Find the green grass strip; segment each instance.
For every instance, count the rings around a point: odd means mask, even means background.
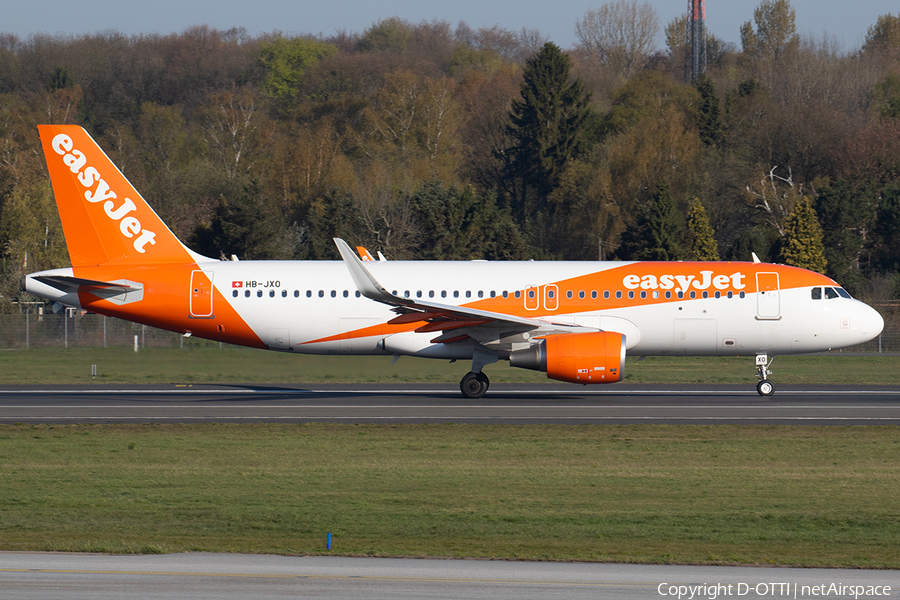
[[[214,424],[182,425],[0,426],[0,549],[134,553],[196,551],[304,554],[325,554],[326,533],[334,533],[334,553],[343,555],[484,557],[659,563],[770,564],[900,569],[900,462],[900,427],[682,426],[562,426],[452,425]]]
[[[456,384],[471,367],[470,361],[455,362],[404,357],[392,366],[390,356],[322,356],[296,355],[226,346],[221,349],[215,344],[201,340],[184,349],[147,348],[135,353],[130,347],[11,350],[0,351],[0,384],[153,383],[344,383],[439,382]],[[780,356],[774,361],[772,379],[777,384],[873,384],[900,385],[900,356],[835,354],[813,356]],[[629,355],[624,371],[626,383],[733,383],[754,386],[757,380],[753,357],[650,357],[643,360]],[[485,368],[492,382],[549,382],[545,374],[511,367],[504,361]],[[98,376],[92,380],[91,368],[96,363]],[[48,381],[48,368],[52,366],[52,381]]]

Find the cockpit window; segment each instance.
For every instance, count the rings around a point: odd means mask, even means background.
[[[824,288],[825,294],[825,298],[828,299],[833,299],[838,297],[838,293],[836,292],[834,288],[829,287],[825,287],[827,288]]]
[[[822,297],[822,288],[818,287],[815,287],[811,289],[811,299],[816,300],[820,300]]]
[[[836,288],[837,293],[842,297],[845,298],[850,299],[852,298],[850,294],[845,290],[842,288]]]

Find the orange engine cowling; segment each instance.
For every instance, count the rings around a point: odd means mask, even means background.
[[[574,383],[588,384],[613,383],[621,379],[626,353],[625,338],[624,334],[613,332],[584,333],[552,335],[545,338],[538,344],[528,349],[510,353],[510,366],[532,369],[546,372],[549,378]]]

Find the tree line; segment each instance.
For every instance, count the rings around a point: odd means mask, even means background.
[[[387,18],[360,32],[328,36],[248,35],[246,31],[193,27],[177,34],[128,36],[115,32],[70,36],[0,37],[0,295],[13,300],[21,273],[67,265],[66,250],[35,126],[41,123],[83,124],[179,237],[206,256],[272,259],[337,259],[332,236],[381,251],[391,259],[748,260],[752,257],[809,267],[832,276],[855,293],[878,298],[897,297],[900,276],[900,14],[879,16],[859,49],[843,50],[831,37],[800,37],[790,0],[763,0],[740,30],[741,47],[707,34],[707,72],[692,85],[685,72],[687,15],[665,25],[666,49],[653,47],[661,25],[650,4],[616,0],[589,11],[575,25],[577,44],[565,51],[539,33]]]

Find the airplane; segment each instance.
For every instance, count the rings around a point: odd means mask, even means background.
[[[513,366],[545,372],[550,379],[578,384],[606,384],[621,381],[627,353],[634,356],[756,356],[757,393],[767,397],[776,391],[768,369],[775,355],[820,352],[864,343],[879,335],[885,322],[876,310],[854,298],[829,277],[797,267],[757,262],[583,262],[399,261],[375,260],[363,247],[364,263],[342,239],[334,238],[342,261],[249,261],[208,259],[182,244],[85,130],[75,125],[39,125],[40,136],[67,243],[72,266],[24,275],[20,289],[66,307],[74,307],[193,336],[256,348],[306,354],[414,356],[471,362],[471,370],[459,382],[463,396],[477,400],[489,390],[485,367],[503,359]]]

